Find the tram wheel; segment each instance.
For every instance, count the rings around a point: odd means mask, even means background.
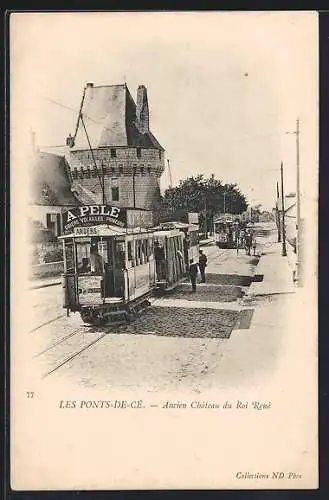
[[[83,322],[89,324],[93,324],[93,319],[89,311],[80,311],[80,315]]]

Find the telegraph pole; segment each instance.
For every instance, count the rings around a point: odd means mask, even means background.
[[[296,258],[296,272],[295,279],[298,284],[300,284],[300,243],[301,237],[300,214],[300,149],[299,138],[300,132],[299,121],[298,117],[296,125],[296,166],[297,170],[296,185]]]
[[[287,255],[286,244],[285,225],[285,216],[284,197],[283,178],[283,162],[281,162],[281,186],[282,210],[282,256],[286,256]]]
[[[280,224],[281,226],[280,219],[280,213],[278,204],[279,200],[279,185],[277,181],[277,194],[276,211],[276,219],[278,234],[278,242],[281,242],[281,231]]]

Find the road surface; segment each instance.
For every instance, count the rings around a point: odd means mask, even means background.
[[[62,289],[60,285],[29,291],[33,306],[33,321],[29,333],[33,355],[31,362],[36,364],[43,380],[68,377],[82,387],[113,388],[130,390],[143,387],[150,391],[179,389],[183,386],[197,391],[217,383],[218,370],[234,328],[241,327],[239,312],[244,309],[242,299],[250,284],[258,258],[246,256],[241,250],[238,256],[235,250],[220,249],[213,244],[202,248],[208,258],[206,284],[198,284],[196,294],[191,294],[191,285],[187,282],[181,285],[171,294],[163,298],[152,299],[152,306],[131,324],[117,327],[93,327],[84,325],[78,312],[67,317],[62,307]]]

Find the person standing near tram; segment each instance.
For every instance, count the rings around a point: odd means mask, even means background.
[[[202,250],[200,250],[199,253],[199,266],[201,277],[201,283],[205,283],[206,279],[205,278],[205,269],[207,265],[207,258],[205,254],[204,254]]]
[[[196,292],[196,281],[198,273],[198,265],[197,263],[193,263],[193,259],[190,260],[189,269],[189,273],[192,286],[192,291],[193,293]]]
[[[90,263],[91,271],[92,273],[101,274],[104,272],[103,260],[102,256],[98,253],[97,245],[92,245],[90,251]]]

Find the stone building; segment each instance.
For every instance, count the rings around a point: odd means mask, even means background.
[[[63,261],[62,248],[62,243],[56,238],[63,233],[63,226],[62,215],[67,209],[81,204],[80,200],[71,192],[71,185],[70,170],[65,158],[66,157],[46,152],[35,151],[31,153],[30,162],[30,178],[29,201],[26,214],[28,219],[29,243],[29,247],[28,251],[33,264],[40,264],[59,261]],[[42,272],[42,276],[54,270],[51,266],[47,269],[39,269],[37,273]],[[37,271],[33,267],[32,276]],[[55,267],[56,272],[62,268]]]
[[[67,139],[67,143],[70,147],[67,157],[70,167],[73,182],[72,189],[84,204],[102,203],[113,204],[123,207],[140,209],[153,210],[157,207],[160,195],[160,178],[164,170],[164,150],[150,130],[148,101],[146,88],[142,85],[138,87],[136,104],[131,95],[126,84],[120,85],[96,86],[90,83],[85,86],[81,104],[81,112],[78,119],[75,134]]]
[[[80,201],[71,189],[71,179],[69,166],[64,156],[53,154],[46,152],[35,152],[32,158],[31,171],[30,179],[31,183],[29,194],[29,217],[32,222],[52,232],[55,237],[62,235],[62,213],[71,207],[81,205]]]

